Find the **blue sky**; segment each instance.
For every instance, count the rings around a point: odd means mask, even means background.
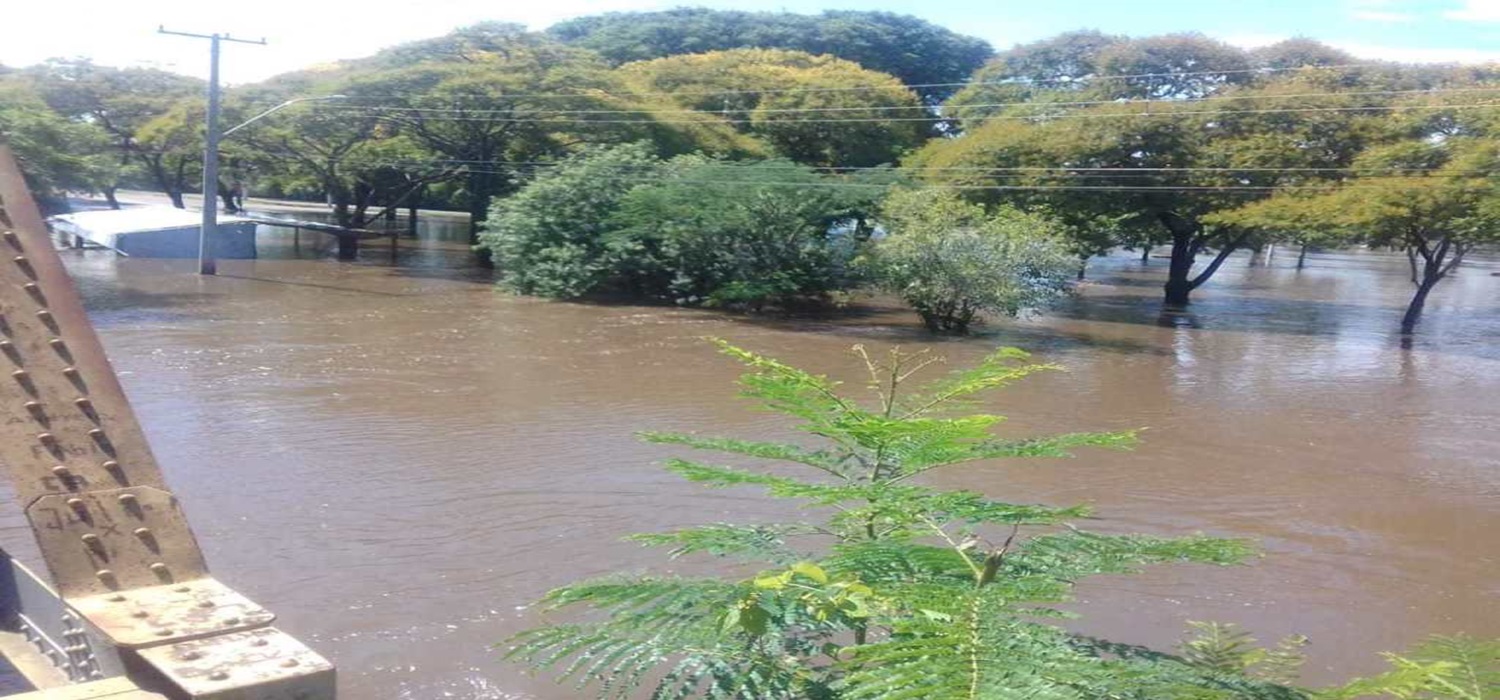
[[[154,34],[156,26],[199,32],[224,32],[271,41],[267,47],[231,46],[225,50],[224,77],[229,83],[248,82],[317,63],[369,54],[384,45],[442,34],[457,26],[487,20],[517,21],[539,29],[564,18],[612,10],[659,9],[683,5],[806,12],[828,9],[879,9],[911,14],[990,41],[1000,48],[1082,27],[1133,35],[1195,30],[1247,47],[1300,35],[1331,43],[1362,57],[1409,61],[1500,61],[1500,0],[1133,0],[699,0],[405,0],[396,11],[381,11],[383,4],[366,0],[265,0],[218,2],[195,0],[70,0],[8,0],[6,14],[6,35],[0,43],[0,64],[24,65],[55,56],[87,56],[106,64],[154,65],[200,76],[206,73],[205,42]]]

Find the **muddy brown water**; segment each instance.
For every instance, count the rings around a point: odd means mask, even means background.
[[[737,367],[698,340],[712,334],[841,379],[859,380],[850,345],[932,347],[958,364],[1008,343],[1068,367],[993,396],[986,408],[1012,416],[1009,433],[1149,427],[1144,445],[1132,453],[1087,453],[1071,461],[997,463],[943,474],[932,481],[1020,501],[1094,505],[1102,528],[1165,534],[1201,532],[1255,539],[1265,556],[1244,567],[1160,567],[1145,575],[1092,580],[1079,587],[1080,629],[1132,642],[1170,647],[1188,619],[1236,621],[1266,640],[1295,632],[1310,636],[1308,681],[1324,682],[1378,669],[1377,651],[1401,648],[1429,633],[1500,635],[1500,282],[1495,264],[1477,260],[1436,293],[1414,349],[1399,350],[1393,332],[1409,286],[1402,278],[1404,259],[1372,253],[1316,254],[1300,272],[1285,253],[1263,268],[1236,257],[1200,294],[1191,316],[1160,318],[1157,301],[1164,260],[1142,267],[1129,254],[1096,263],[1082,296],[1045,317],[992,325],[980,338],[935,341],[920,333],[908,314],[876,304],[821,318],[751,318],[672,308],[551,303],[499,295],[454,243],[408,241],[396,265],[375,245],[358,264],[337,264],[306,249],[293,257],[284,235],[269,240],[263,260],[223,262],[217,279],[192,276],[192,263],[125,259],[97,251],[64,253],[171,484],[182,498],[216,575],[279,613],[279,625],[337,661],[345,698],[574,698],[582,694],[501,662],[491,646],[535,619],[522,607],[556,584],[611,571],[705,569],[620,541],[621,535],[715,521],[755,522],[799,515],[746,492],[701,490],[663,473],[655,464],[680,450],[642,445],[631,434],[642,429],[691,430],[751,437],[788,436],[787,424],[732,397]],[[27,553],[29,535],[14,510],[6,510],[0,540]]]

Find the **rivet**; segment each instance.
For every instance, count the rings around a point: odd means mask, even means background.
[[[212,672],[208,677],[212,680],[224,680],[228,678],[228,673],[221,670]]]
[[[215,607],[215,603],[210,600],[203,600],[198,603],[198,607],[205,608],[211,608]]]
[[[144,619],[149,617],[149,612],[143,610],[132,611],[131,616],[140,619]]]
[[[192,589],[187,586],[180,586],[176,588],[175,587],[174,591],[182,593],[188,592]]]
[[[237,617],[231,617],[223,620],[223,624],[227,626],[232,626],[240,624],[241,620]]]
[[[149,567],[154,573],[161,574],[167,572],[168,568],[166,564],[159,562],[150,565]]]
[[[156,630],[155,635],[164,637],[173,635],[173,630],[166,628]]]
[[[149,528],[141,527],[143,528],[138,528],[133,531],[133,534],[140,538],[147,538],[153,536]]]
[[[190,661],[199,659],[203,656],[201,652],[191,650],[183,652],[180,656],[181,659]]]
[[[40,303],[45,304],[45,298],[40,288],[35,282],[23,284],[24,290]]]
[[[50,329],[56,330],[57,327],[55,319],[50,311],[44,309],[36,312],[36,317],[45,325]]]
[[[114,575],[112,571],[107,569],[101,569],[96,572],[96,577],[102,580],[107,580],[113,578]]]
[[[3,236],[9,245],[10,244],[15,250],[19,251],[22,250],[21,242],[14,232],[7,230],[3,232]]]
[[[88,430],[88,436],[96,440],[102,440],[105,438],[105,434],[103,430],[98,428]]]
[[[85,543],[94,546],[100,544],[100,539],[97,534],[87,533],[81,536],[81,540]]]
[[[123,602],[127,599],[124,595],[116,594],[109,597],[108,600],[111,602]]]
[[[299,661],[294,658],[283,660],[280,665],[283,667],[290,668],[299,665]]]
[[[120,494],[117,498],[120,503],[127,506],[134,505],[137,499],[134,494],[127,493],[123,494]]]
[[[69,366],[62,369],[63,374],[70,379],[76,379],[79,375],[79,370],[75,367]]]
[[[45,432],[37,435],[37,439],[41,442],[48,445],[55,444],[56,440],[55,435]]]
[[[252,643],[253,646],[266,646],[270,643],[268,640],[261,638],[256,638]]]
[[[61,465],[57,465],[52,468],[51,471],[54,475],[60,478],[66,478],[71,475],[71,471],[67,466]]]
[[[76,497],[67,499],[66,504],[79,513],[87,513],[87,508],[86,503],[81,499]]]

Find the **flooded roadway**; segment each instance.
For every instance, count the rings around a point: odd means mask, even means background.
[[[1363,253],[1317,255],[1299,273],[1285,254],[1269,268],[1249,268],[1237,257],[1200,294],[1192,318],[1158,326],[1160,259],[1144,269],[1127,255],[1096,264],[1083,296],[1047,317],[992,326],[982,338],[933,342],[905,312],[877,307],[823,319],[761,319],[666,308],[548,303],[499,295],[456,245],[425,242],[408,245],[394,267],[378,244],[356,265],[305,257],[222,262],[220,278],[194,277],[192,263],[117,258],[105,252],[64,252],[111,357],[218,576],[280,614],[279,625],[337,661],[345,698],[573,698],[579,693],[500,662],[490,646],[534,620],[521,607],[557,584],[616,570],[673,569],[660,553],[618,541],[621,535],[715,521],[757,521],[796,515],[744,492],[701,490],[666,475],[654,464],[680,450],[638,443],[635,430],[694,430],[746,437],[787,436],[786,424],[733,398],[737,367],[697,340],[711,334],[835,377],[858,381],[850,344],[934,346],[958,364],[1000,345],[1017,345],[1070,368],[995,395],[991,410],[1012,416],[1009,430],[1070,431],[1149,426],[1141,449],[1052,462],[1004,463],[945,473],[936,482],[1013,500],[1094,504],[1103,528],[1168,534],[1200,532],[1257,539],[1266,556],[1236,568],[1173,567],[1086,583],[1079,590],[1084,629],[1127,641],[1170,646],[1190,618],[1239,622],[1265,640],[1299,632],[1311,638],[1308,680],[1322,682],[1378,669],[1377,655],[1438,631],[1500,636],[1500,280],[1492,263],[1470,265],[1436,291],[1414,350],[1398,351],[1393,333],[1409,288],[1402,258]],[[9,548],[32,551],[17,513],[6,510],[0,535]]]

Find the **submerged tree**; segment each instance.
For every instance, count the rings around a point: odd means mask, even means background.
[[[598,697],[627,698],[646,688],[654,697],[883,699],[910,698],[1298,698],[1297,691],[1230,673],[1205,670],[1177,657],[1080,636],[1043,621],[1068,616],[1054,608],[1086,576],[1132,572],[1148,564],[1188,561],[1228,565],[1249,551],[1241,542],[1202,537],[1174,538],[1090,533],[1070,523],[1089,514],[1087,508],[1005,503],[971,491],[948,491],[920,485],[921,476],[935,469],[984,460],[1061,457],[1083,447],[1123,448],[1135,443],[1134,433],[1082,433],[1007,439],[991,433],[1002,417],[990,415],[944,416],[944,411],[1053,366],[1031,363],[1020,350],[1002,349],[975,366],[913,391],[910,378],[939,358],[893,351],[884,361],[855,348],[869,372],[873,407],[840,393],[835,382],[721,342],[721,349],[750,368],[741,381],[743,395],[798,421],[798,429],[822,439],[818,447],[648,432],[646,440],[780,463],[775,471],[734,468],[675,458],[667,469],[713,488],[752,487],[821,508],[828,516],[817,522],[753,525],[714,524],[634,538],[678,556],[703,553],[747,559],[767,568],[749,578],[613,577],[564,586],[546,596],[546,610],[569,609],[584,619],[535,628],[512,638],[509,658],[561,671],[562,677],[593,688]],[[785,467],[801,468],[808,476],[791,476]]]
[[[1411,263],[1411,280],[1415,290],[1400,323],[1400,332],[1405,336],[1414,333],[1431,292],[1479,245],[1500,241],[1500,187],[1494,174],[1500,159],[1500,149],[1491,138],[1460,133],[1440,139],[1425,138],[1372,147],[1358,158],[1352,179],[1320,194],[1295,191],[1215,216],[1215,220],[1270,229],[1310,231],[1321,238],[1405,249]]]
[[[1076,264],[1065,238],[1065,227],[1054,219],[1004,206],[990,212],[951,193],[930,189],[897,191],[885,201],[880,220],[888,235],[873,246],[866,259],[877,284],[907,300],[930,331],[965,334],[982,313],[1015,316],[1024,310],[1043,307],[1065,292]]]

